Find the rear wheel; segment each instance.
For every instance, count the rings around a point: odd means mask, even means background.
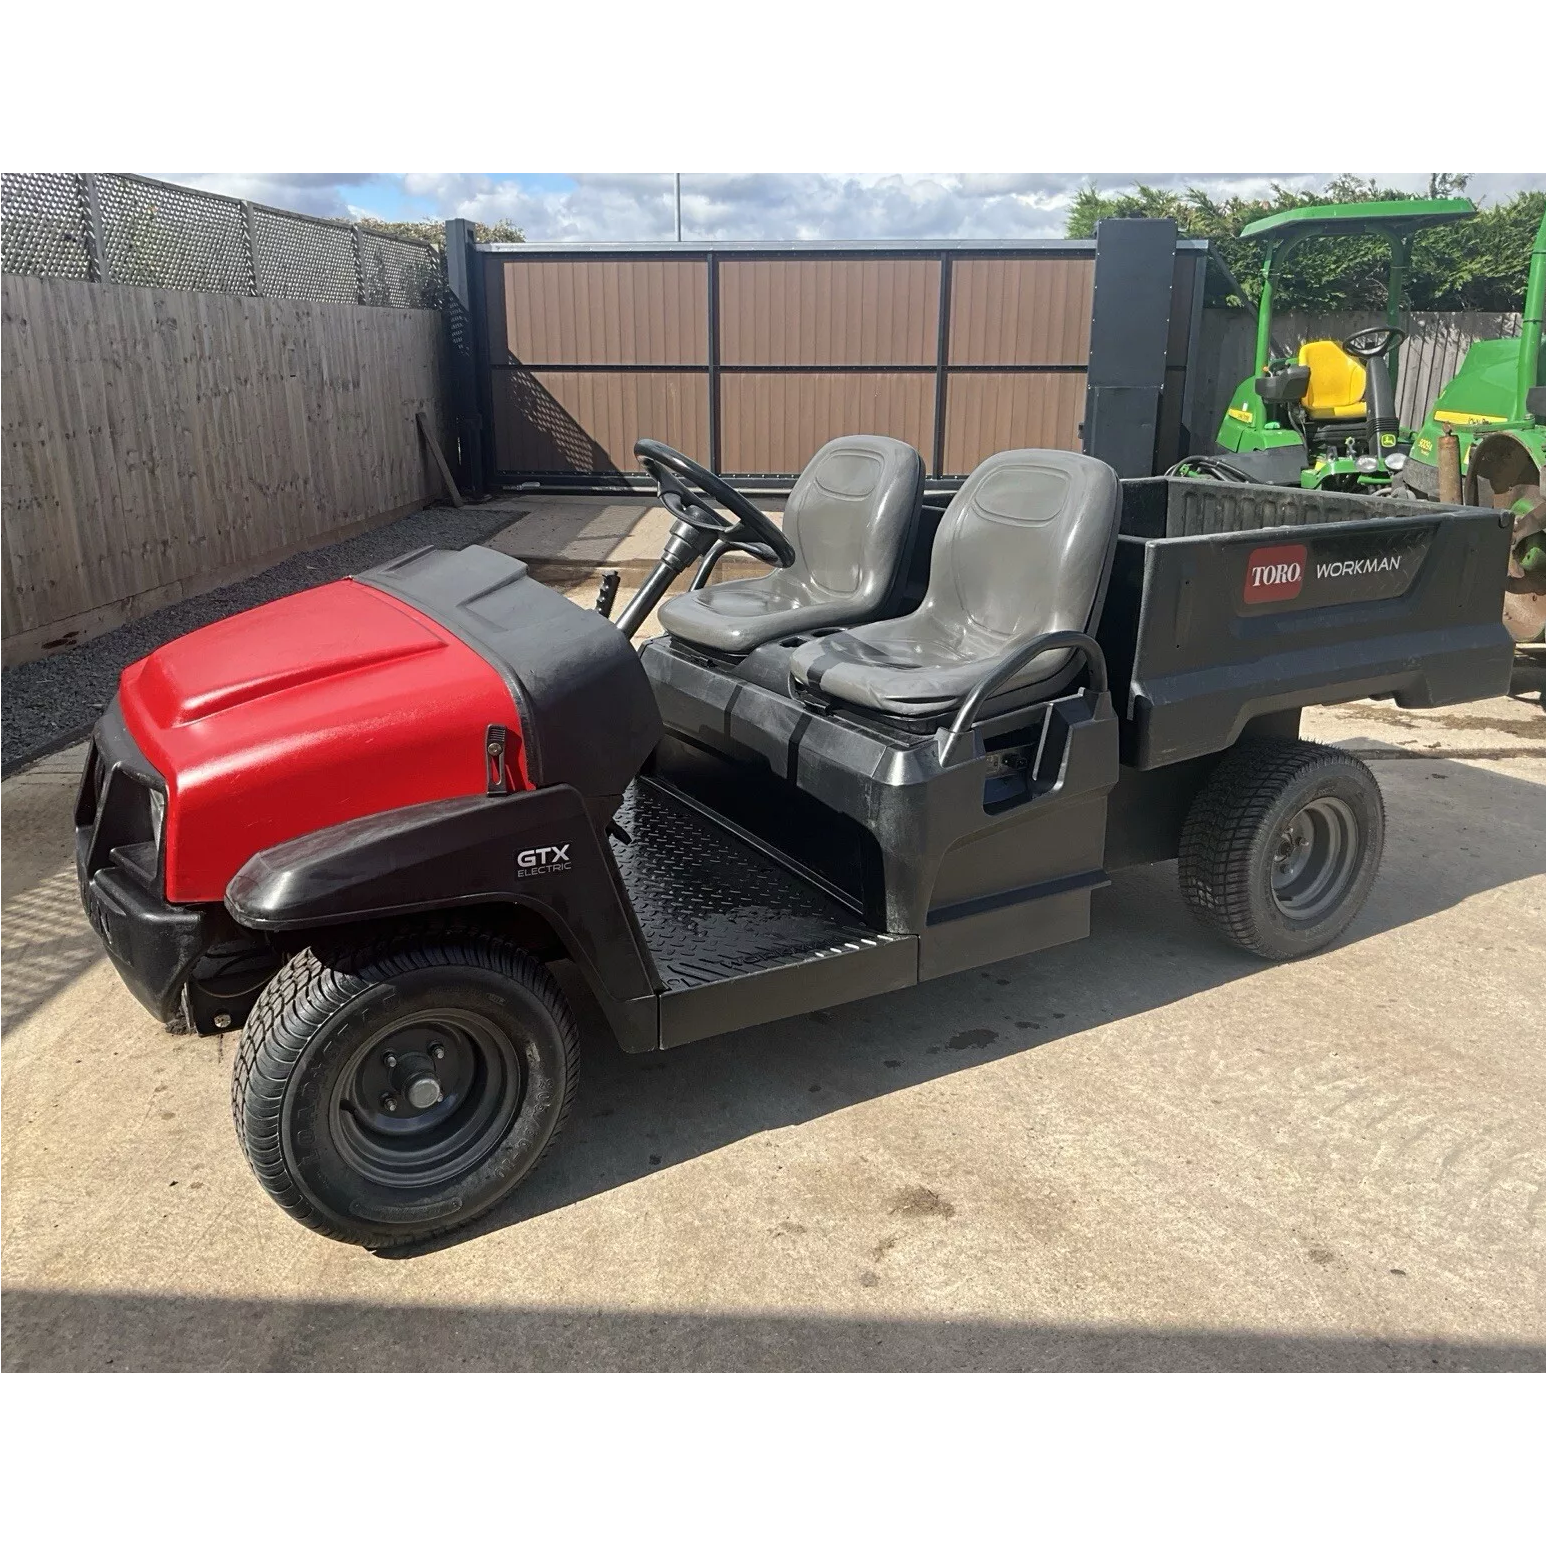
[[[1380,789],[1369,770],[1356,756],[1314,743],[1263,739],[1242,744],[1223,759],[1193,801],[1182,833],[1179,871],[1182,894],[1193,914],[1211,930],[1240,947],[1269,959],[1285,959],[1319,949],[1342,932],[1361,909],[1376,876],[1383,848],[1384,812]]]
[[[538,961],[495,936],[446,932],[407,937],[347,951],[306,950],[289,961],[263,992],[247,1021],[233,1076],[232,1111],[244,1152],[260,1184],[292,1217],[323,1234],[369,1247],[412,1243],[455,1229],[494,1206],[530,1172],[557,1134],[573,1100],[579,1067],[574,1018],[550,973]]]

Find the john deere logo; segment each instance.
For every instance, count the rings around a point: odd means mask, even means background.
[[[1302,544],[1295,544],[1254,549],[1247,559],[1243,597],[1244,603],[1253,605],[1292,599],[1299,595],[1304,581],[1307,547]]]

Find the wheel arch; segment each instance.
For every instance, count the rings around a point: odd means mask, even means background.
[[[626,1051],[653,1050],[658,1044],[657,981],[605,838],[575,789],[562,786],[504,798],[473,797],[432,803],[339,824],[255,854],[226,889],[225,908],[239,925],[274,939],[282,945],[403,928],[430,920],[479,922],[547,960],[558,954],[574,962]],[[563,857],[552,862],[522,864],[528,850]]]

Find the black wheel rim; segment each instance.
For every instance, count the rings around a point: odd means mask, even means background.
[[[519,1110],[527,1082],[522,1058],[490,1018],[472,1011],[450,1009],[408,1014],[380,1029],[350,1060],[334,1083],[329,1112],[333,1140],[341,1157],[355,1172],[380,1186],[418,1190],[443,1184],[471,1171],[501,1142]]]
[[[1349,804],[1329,795],[1307,803],[1280,829],[1273,852],[1271,884],[1274,902],[1283,916],[1296,923],[1313,923],[1335,911],[1348,892],[1356,873],[1362,846],[1360,826]]]

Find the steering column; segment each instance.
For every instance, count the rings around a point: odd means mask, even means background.
[[[678,451],[657,441],[641,438],[633,448],[643,468],[655,480],[661,502],[674,517],[658,563],[624,609],[616,625],[630,638],[680,575],[696,560],[707,560],[694,585],[701,585],[717,558],[727,551],[742,551],[778,567],[789,567],[795,560],[794,550],[776,524],[743,494]]]

